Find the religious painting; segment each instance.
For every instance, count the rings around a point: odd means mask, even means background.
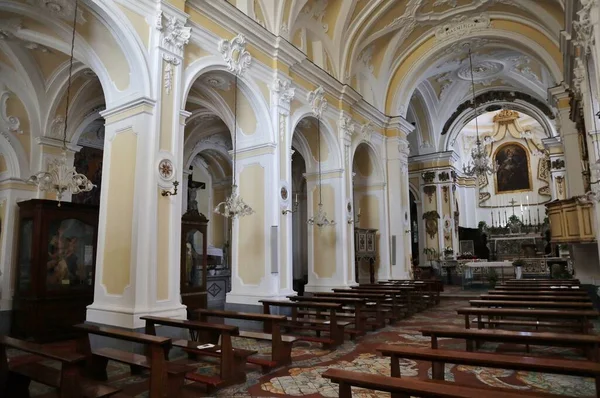
[[[67,219],[65,220],[51,222],[49,226],[50,232],[49,232],[47,272],[47,286],[50,288],[56,288],[65,285],[73,286],[76,285],[81,285],[90,280],[93,265],[94,247],[94,228],[90,225],[86,224],[79,220],[75,219]]]
[[[90,192],[82,192],[72,197],[72,202],[95,205],[99,206],[100,202],[100,194],[102,177],[103,150],[84,146],[80,151],[75,154],[74,160],[74,164],[78,172],[85,175],[92,183],[96,185]]]
[[[510,142],[500,146],[496,152],[494,159],[498,166],[498,170],[496,174],[496,193],[503,193],[523,191],[528,191],[532,189],[531,175],[529,167],[529,154],[526,148],[519,144],[514,142]]]

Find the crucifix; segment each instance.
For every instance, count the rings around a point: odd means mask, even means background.
[[[514,208],[516,203],[517,203],[514,199],[514,197],[512,200],[507,203],[510,203],[512,206],[512,210],[513,216],[515,215]]]

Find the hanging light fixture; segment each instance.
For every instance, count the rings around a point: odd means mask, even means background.
[[[48,171],[41,171],[30,177],[27,182],[36,185],[40,191],[51,191],[55,192],[59,207],[65,193],[75,194],[91,191],[95,186],[86,176],[77,172],[75,167],[69,167],[67,159],[67,152],[66,139],[68,123],[69,106],[71,90],[73,61],[74,59],[74,44],[76,32],[76,22],[78,10],[78,1],[75,1],[70,58],[66,100],[65,119],[63,133],[62,151],[61,158],[51,161],[48,167]]]
[[[233,181],[231,194],[225,201],[218,204],[214,209],[214,213],[219,214],[225,217],[233,219],[253,214],[254,210],[248,205],[244,201],[238,193],[238,187],[236,183],[236,158],[237,150],[236,146],[237,140],[237,90],[238,76],[236,72],[235,77],[234,106],[234,117],[233,140]]]
[[[463,165],[463,171],[465,175],[480,177],[486,174],[494,174],[497,170],[497,164],[490,165],[490,160],[483,146],[479,136],[477,109],[473,68],[471,49],[469,47],[469,60],[473,101],[473,110],[475,117],[476,137],[476,147],[472,149],[471,154],[472,159],[468,165]]]
[[[319,201],[317,213],[312,217],[307,220],[308,225],[315,225],[319,227],[331,226],[335,226],[336,222],[327,218],[327,213],[323,210],[322,197],[321,168],[321,146],[320,141],[321,137],[320,130],[320,116],[317,116],[317,135],[318,157],[318,175],[319,197]]]

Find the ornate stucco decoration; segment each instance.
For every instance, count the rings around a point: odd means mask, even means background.
[[[515,111],[508,109],[503,109],[497,114],[493,117],[493,122],[496,123],[503,124],[514,123],[514,121],[520,117],[519,113]]]
[[[218,45],[218,49],[228,66],[228,70],[240,76],[242,76],[249,67],[251,63],[252,58],[250,54],[246,49],[246,39],[243,34],[239,34],[231,40],[221,40]]]
[[[359,139],[363,141],[370,142],[373,132],[373,125],[371,121],[368,121],[368,122],[361,126],[359,132]]]
[[[529,80],[539,84],[542,84],[541,80],[537,74],[533,72],[533,71],[529,65],[531,63],[531,59],[527,56],[520,56],[509,60],[514,63],[512,69],[512,71],[523,76],[524,77]]]
[[[229,91],[231,88],[231,81],[227,77],[213,74],[209,74],[202,79],[203,83],[213,88],[223,91]]]
[[[164,87],[167,94],[170,95],[172,90],[173,82],[173,78],[174,72],[173,67],[179,65],[181,61],[177,57],[165,54],[163,54],[163,60],[165,61],[164,76]]]
[[[162,42],[163,47],[176,54],[181,56],[183,52],[183,47],[188,43],[191,36],[191,27],[185,27],[185,21],[180,20],[175,16],[165,17],[161,11],[157,16],[156,27],[163,35]]]
[[[20,129],[20,121],[18,117],[7,115],[7,103],[12,93],[4,87],[0,86],[0,131],[4,132],[8,132],[16,134],[20,134],[24,133]]]
[[[10,19],[0,20],[0,40],[11,40],[15,39],[16,32],[22,29],[22,21],[17,18]]]
[[[597,0],[579,0],[582,6],[582,7],[577,13],[579,17],[579,21],[573,21],[573,26],[576,33],[576,39],[574,40],[574,44],[583,48],[585,54],[590,52],[595,42],[594,35],[594,28],[591,17],[591,11]]]
[[[342,113],[338,121],[338,127],[340,132],[340,136],[347,142],[346,146],[350,145],[351,139],[354,132],[354,124],[352,123],[352,119],[348,116]]]
[[[311,18],[316,20],[321,26],[326,34],[329,28],[328,24],[322,22],[322,20],[325,15],[328,4],[328,0],[315,0],[310,8],[305,8],[303,12]]]
[[[440,26],[436,29],[435,34],[437,40],[445,40],[464,36],[476,31],[487,29],[491,26],[491,21],[489,15],[485,14],[481,14],[476,16],[469,16],[463,15],[454,18],[449,22]]]
[[[67,20],[72,23],[75,10],[75,2],[71,0],[27,0],[27,3],[38,7],[42,9],[44,13],[49,13],[61,19]],[[77,24],[83,24],[88,21],[85,20],[82,9],[78,9],[77,16]]]
[[[60,139],[64,136],[63,135],[65,120],[64,115],[58,115],[52,120],[48,134],[50,138]]]
[[[291,82],[286,80],[282,80],[278,78],[274,78],[272,85],[272,91],[277,94],[277,99],[280,112],[286,115],[289,114],[290,105],[295,95],[295,88],[291,86]]]
[[[586,74],[584,62],[582,61],[581,57],[575,57],[575,65],[573,69],[573,89],[576,95],[580,95],[584,92],[585,85]]]
[[[307,99],[310,104],[312,111],[314,115],[320,118],[328,106],[328,102],[325,98],[325,92],[322,86],[318,86],[315,90],[308,93]]]

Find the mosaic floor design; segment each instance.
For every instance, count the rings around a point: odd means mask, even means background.
[[[318,344],[299,342],[293,349],[293,362],[291,366],[278,369],[268,374],[261,374],[259,368],[248,366],[246,383],[225,388],[208,395],[202,386],[195,383],[187,383],[181,398],[206,396],[229,397],[337,397],[337,386],[320,376],[327,368],[337,368],[374,374],[390,375],[390,359],[377,356],[375,347],[380,344],[408,345],[419,347],[429,347],[430,340],[419,333],[420,327],[432,325],[463,326],[463,319],[456,316],[455,309],[469,304],[464,299],[446,299],[438,306],[363,337],[358,343],[347,342],[335,351],[324,350]],[[477,386],[484,385],[526,391],[537,391],[579,397],[595,396],[595,385],[593,379],[552,375],[535,372],[521,372],[446,364],[446,380]],[[130,376],[128,367],[110,361],[109,366],[109,384],[122,388],[124,392],[117,397],[147,397],[147,379],[143,376]],[[427,378],[431,376],[431,366],[429,362],[402,360],[401,365],[401,377]],[[534,355],[581,359],[581,353],[568,349],[533,346],[529,355]],[[486,351],[518,354],[525,354],[525,347],[508,344],[486,343],[481,349]],[[258,351],[261,356],[270,356],[270,347],[266,344],[259,344],[247,339],[236,339],[234,346]],[[464,340],[441,339],[439,348],[465,350]],[[389,397],[389,394],[353,388],[353,396],[361,398]],[[47,398],[49,389],[32,382],[31,397]],[[208,363],[198,367],[197,372],[204,374],[216,373],[216,365]],[[13,360],[31,360],[31,356],[15,358],[12,352]],[[188,359],[180,359],[181,363],[189,363]]]

